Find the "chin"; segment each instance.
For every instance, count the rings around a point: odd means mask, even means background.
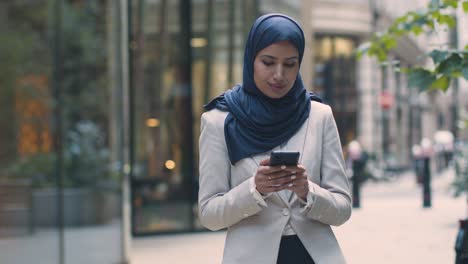
[[[274,99],[278,99],[283,97],[287,94],[278,94],[274,93],[276,94],[266,95],[269,97]]]
[[[272,98],[278,99],[283,97],[287,95],[286,94],[291,90],[289,89],[285,89],[281,90],[270,90],[268,95],[266,95]]]
[[[270,98],[277,99],[284,97],[288,92],[289,91],[273,91],[269,90],[267,93],[263,92],[266,96]]]
[[[284,97],[289,91],[290,89],[285,88],[280,90],[272,88],[273,87],[268,86],[266,87],[259,88],[259,90],[265,95],[270,98],[277,99]]]

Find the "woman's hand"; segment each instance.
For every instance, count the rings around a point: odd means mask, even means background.
[[[266,159],[261,161],[256,173],[255,178],[255,182],[257,190],[262,194],[280,191],[286,189],[290,190],[296,193],[301,199],[306,200],[307,194],[309,190],[308,185],[307,175],[305,169],[302,165],[292,166],[269,166],[270,160]]]
[[[308,179],[305,168],[301,165],[296,165],[298,166],[289,166],[288,165],[287,170],[291,170],[296,175],[296,179],[293,181],[293,185],[292,186],[288,186],[288,189],[294,192],[299,197],[304,201],[307,201],[307,195],[309,191],[309,186]]]

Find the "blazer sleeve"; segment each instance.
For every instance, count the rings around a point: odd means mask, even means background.
[[[307,200],[312,199],[312,201],[304,210],[308,218],[327,224],[337,226],[346,222],[351,217],[351,199],[348,181],[346,175],[344,162],[340,140],[336,124],[330,107],[327,106],[326,116],[324,119],[324,128],[322,134],[322,156],[320,172],[321,174],[321,181],[319,185],[309,181],[309,187],[310,191]]]
[[[254,197],[249,187],[249,179],[232,188],[230,185],[230,162],[224,137],[224,119],[211,118],[209,111],[202,115],[201,122],[201,132],[199,140],[200,151],[199,155],[200,159],[199,167],[200,171],[199,187],[199,217],[202,225],[211,230],[217,230],[231,226],[243,219],[259,212],[262,208]]]

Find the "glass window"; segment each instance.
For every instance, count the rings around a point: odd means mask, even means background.
[[[121,88],[118,69],[120,48],[118,41],[120,20],[117,10],[117,2],[108,0],[106,1],[64,1],[62,20],[63,73],[61,85],[63,101],[62,107],[63,113],[64,183],[63,198],[65,230],[65,263],[72,263],[78,260],[88,263],[114,263],[120,260],[121,231],[120,200],[120,170],[122,161],[118,154],[122,151],[118,142],[121,137],[117,123],[122,118],[118,103],[121,99],[118,92]],[[105,249],[101,245],[103,236],[107,242]]]
[[[15,1],[1,1],[0,6],[0,69],[0,146],[0,203],[0,250],[1,262],[8,264],[39,262],[48,263],[59,263],[59,230],[57,225],[42,226],[39,222],[38,214],[32,214],[38,201],[36,193],[48,185],[55,185],[55,161],[52,143],[52,95],[50,87],[52,85],[51,74],[53,66],[51,53],[48,40],[48,19],[51,15],[45,1],[39,1],[26,3]],[[51,218],[57,219],[57,211],[49,211]],[[40,255],[33,254],[39,250],[49,253]],[[47,206],[52,207],[57,203],[56,198]]]
[[[58,1],[1,1],[0,6],[0,61],[0,122],[5,125],[0,129],[0,240],[1,263],[73,263],[77,260],[88,263],[120,263],[120,202],[119,173],[112,165],[121,161],[113,153],[119,153],[118,145],[111,143],[119,137],[115,133],[113,120],[119,120],[120,116],[114,110],[116,97],[112,95],[118,89],[119,83],[116,72],[118,44],[115,40],[119,18],[113,1],[64,1],[61,9],[54,8]],[[105,247],[100,246],[103,236],[107,242]]]
[[[240,12],[250,6],[252,1],[216,0],[190,1],[132,1],[132,38],[134,45],[132,53],[132,90],[134,94],[134,173],[132,182],[133,230],[135,234],[144,234],[158,232],[186,231],[201,228],[197,219],[198,155],[196,149],[199,135],[200,117],[203,112],[203,105],[213,98],[242,80],[243,45],[245,36],[245,18],[253,15],[252,11]]]
[[[356,41],[349,37],[320,35],[316,37],[314,66],[315,72],[314,89],[324,100],[324,101],[332,106],[340,135],[342,144],[345,145],[352,140],[355,139],[356,133],[357,107],[358,97],[356,86],[356,67],[353,52],[356,46]]]

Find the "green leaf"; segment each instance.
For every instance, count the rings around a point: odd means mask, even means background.
[[[428,24],[428,22],[432,20],[432,19],[429,18],[428,14],[423,14],[425,15],[420,15],[417,17],[412,21],[413,26],[418,26],[422,27]]]
[[[356,52],[357,59],[359,59],[365,54],[368,52],[370,47],[371,47],[371,43],[369,42],[364,42],[357,47]]]
[[[440,62],[436,69],[437,72],[442,74],[445,75],[450,75],[454,72],[462,70],[461,69],[462,63],[462,59],[458,54],[454,53],[447,58]]]
[[[463,71],[454,71],[456,72],[452,72],[450,76],[450,77],[454,78],[458,78],[463,77],[462,72]]]
[[[434,21],[432,20],[427,20],[427,24],[426,24],[430,29],[434,30],[435,28]]]
[[[431,15],[433,19],[438,20],[439,20],[441,15],[443,15],[437,10],[435,11],[430,12],[430,16]]]
[[[432,59],[434,63],[434,64],[438,64],[446,58],[449,53],[449,52],[441,50],[434,50],[430,52],[429,55]]]
[[[417,36],[424,32],[422,28],[419,26],[415,26],[410,30]]]
[[[377,54],[376,54],[379,61],[385,61],[387,58],[387,53],[383,50],[381,49],[377,51]]]
[[[468,64],[464,64],[466,65],[463,65],[462,71],[463,77],[465,80],[468,80]]]
[[[435,88],[439,89],[445,92],[448,88],[450,84],[450,78],[446,76],[443,76],[439,78],[434,82],[432,83],[432,87]]]
[[[385,47],[388,51],[389,50],[396,47],[397,46],[397,42],[395,38],[394,38],[388,37],[390,38],[386,38],[383,40],[384,42]]]
[[[417,68],[415,69],[409,70],[408,75],[408,86],[414,88],[418,88],[420,91],[427,90],[430,86],[436,79],[435,75],[430,71],[422,68]]]
[[[408,20],[408,16],[410,15],[407,14],[405,15],[400,17],[396,19],[395,18],[394,24],[398,24],[406,22]]]
[[[400,72],[407,74],[409,74],[410,70],[409,68],[402,67],[401,69],[400,67]]]
[[[386,51],[383,43],[377,42],[373,42],[370,47],[367,53],[371,57],[375,57],[377,58],[379,62],[385,61],[387,58],[387,51]]]
[[[464,50],[468,50],[468,43],[464,48]]]
[[[450,27],[454,27],[456,23],[456,21],[454,17],[449,15],[440,15],[437,19],[437,20],[439,23],[448,25]]]
[[[457,8],[458,4],[458,0],[443,0],[443,4],[448,5],[446,6],[450,6],[454,8]]]
[[[465,13],[468,13],[468,1],[464,1],[462,4],[463,10]]]

